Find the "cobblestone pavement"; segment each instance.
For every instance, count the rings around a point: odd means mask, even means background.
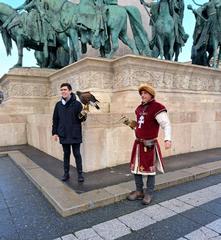
[[[212,176],[193,182],[184,184],[171,188],[165,189],[155,193],[155,197],[153,203],[147,207],[142,206],[140,201],[131,202],[124,201],[104,207],[66,218],[61,217],[39,191],[10,159],[7,155],[0,157],[0,240],[50,240],[57,239],[61,240],[82,239],[80,240],[119,239],[132,240],[136,239],[173,240],[191,239],[195,240],[206,239],[211,239],[220,240],[221,236],[221,175]]]
[[[166,240],[177,239],[182,240],[187,239],[191,240],[212,239],[221,240],[221,183],[220,183],[198,190],[164,201],[158,203],[132,212],[130,213],[108,221],[100,223],[89,228],[61,237],[62,240],[71,240],[104,239],[159,239]]]

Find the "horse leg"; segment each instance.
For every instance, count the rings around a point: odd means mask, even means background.
[[[213,63],[212,67],[215,68],[216,67],[217,57],[218,42],[215,38],[212,40],[213,44]]]
[[[12,67],[22,67],[23,59],[23,43],[21,39],[21,36],[20,36],[16,39],[16,43],[18,52],[18,62]]]
[[[178,58],[180,51],[181,46],[179,46],[179,44],[175,42],[174,44],[174,48],[175,56],[174,61],[178,62]]]
[[[114,30],[112,30],[110,34],[111,35],[111,39],[112,45],[110,53],[105,56],[108,58],[112,58],[114,54],[117,50],[119,47],[118,39],[119,33],[118,33]]]
[[[159,35],[158,33],[157,38],[157,40],[160,52],[160,58],[163,59],[164,55],[164,51],[163,40]]]
[[[68,46],[66,34],[62,33],[59,33],[57,37],[58,41],[67,53],[69,53],[69,46]]]
[[[135,55],[139,55],[139,53],[137,49],[134,41],[128,37],[126,32],[122,31],[119,36],[120,40],[126,45],[130,48]]]
[[[180,51],[178,48],[175,50],[175,56],[174,61],[178,62],[178,58]]]
[[[99,50],[100,54],[100,56],[104,58],[105,56],[105,47],[103,46],[101,46]]]
[[[216,68],[219,68],[219,64],[221,56],[221,48],[220,50],[221,47],[219,45],[219,50],[218,57],[217,61]]]
[[[169,54],[169,60],[172,60],[174,52],[174,44],[175,40],[176,39],[172,38],[170,40]]]
[[[54,49],[50,49],[49,47],[50,52],[49,50],[49,55],[48,68],[54,68],[57,66],[55,65],[56,59],[56,50]]]
[[[205,67],[206,66],[211,67],[210,62],[211,58],[212,60],[213,54],[213,50],[211,49],[206,50],[208,51],[208,55],[206,63]]]
[[[126,14],[123,22],[122,20],[121,26],[122,27],[118,26],[120,30],[118,35],[120,40],[132,50],[133,54],[138,55],[139,55],[139,53],[135,44],[135,41],[129,38],[127,34],[127,16]]]
[[[169,46],[167,41],[166,43],[164,42],[163,50],[164,52],[164,59],[166,60],[170,60],[169,50]]]
[[[74,29],[73,28],[69,30],[69,34],[71,42],[70,46],[71,54],[70,59],[70,63],[73,63],[74,61],[74,60],[78,61],[81,57],[81,53],[80,48],[78,37],[78,32]],[[74,58],[75,55],[75,59]]]
[[[44,39],[43,47],[43,51],[44,55],[43,53],[44,56],[43,67],[47,68],[48,64],[49,55],[48,50],[48,44],[47,40]]]

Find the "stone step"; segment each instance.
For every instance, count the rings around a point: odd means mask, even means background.
[[[7,152],[1,152],[1,155],[6,154],[21,168],[24,173],[35,185],[55,208],[59,214],[65,217],[95,208],[100,207],[117,202],[126,198],[130,191],[134,190],[134,182],[132,181],[121,183],[103,188],[102,188],[79,194],[55,177],[40,167],[20,151],[9,151]],[[160,190],[169,187],[183,183],[196,180],[204,177],[221,173],[221,160],[218,161],[206,163],[192,167],[169,172],[156,176],[156,190]]]

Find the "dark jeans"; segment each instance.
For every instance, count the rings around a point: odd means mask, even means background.
[[[149,175],[147,176],[146,189],[146,193],[147,193],[151,195],[153,195],[155,183],[155,175]],[[136,186],[136,190],[139,191],[143,191],[143,176],[139,174],[134,174],[134,177]]]
[[[73,154],[75,158],[76,166],[78,174],[81,174],[82,172],[82,160],[80,150],[80,143],[76,144],[62,144],[64,155],[64,164],[63,162],[64,172],[65,174],[69,174],[70,166],[70,161],[71,147],[72,145],[72,148]]]

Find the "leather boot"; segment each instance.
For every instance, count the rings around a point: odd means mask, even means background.
[[[133,191],[128,195],[127,199],[131,201],[138,200],[139,200],[143,199],[144,195],[145,194],[141,191]]]
[[[84,180],[83,173],[78,173],[78,182],[84,182]]]
[[[145,195],[142,201],[142,204],[145,205],[149,205],[151,203],[153,196],[149,194],[145,193]]]
[[[63,181],[67,181],[70,177],[69,173],[65,173],[62,177],[61,180]]]

